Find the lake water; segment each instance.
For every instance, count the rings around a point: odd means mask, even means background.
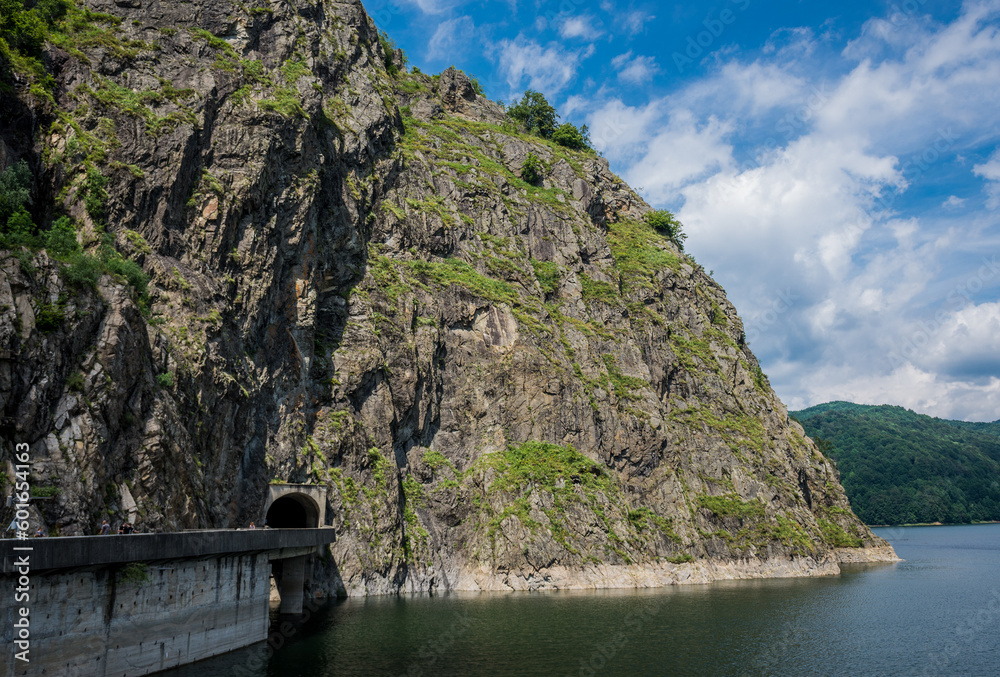
[[[729,582],[641,591],[518,593],[346,600],[328,607],[267,660],[263,645],[163,674],[173,677],[215,677],[245,675],[272,677],[523,675],[529,676],[700,675],[957,675],[1000,676],[1000,525],[877,528],[905,561],[891,565],[851,565],[840,577]]]

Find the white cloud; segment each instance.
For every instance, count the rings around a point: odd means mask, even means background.
[[[955,195],[951,195],[949,198],[942,203],[942,206],[946,208],[958,208],[962,207],[965,203],[965,199],[959,197]]]
[[[954,377],[978,380],[982,378],[1000,378],[1000,303],[993,302],[966,306],[942,318],[918,327],[909,344],[917,348],[913,360],[918,366]]]
[[[590,109],[590,101],[584,97],[579,95],[571,95],[561,107],[561,116],[564,118],[568,118],[578,111]]]
[[[602,10],[611,15],[614,22],[617,27],[632,36],[636,35],[644,30],[647,23],[655,19],[656,17],[642,10],[631,9],[626,10],[618,4],[609,0],[602,0],[600,6]]]
[[[714,173],[731,163],[732,147],[723,140],[730,130],[729,124],[712,117],[700,124],[689,111],[678,110],[673,112],[668,122],[653,133],[643,143],[643,153],[641,159],[632,165],[625,174],[625,178],[633,185],[643,187],[647,198],[655,202],[666,202],[681,188],[693,180],[705,177],[709,173]]]
[[[415,5],[422,11],[427,14],[443,14],[462,2],[459,0],[403,0],[406,4]]]
[[[592,49],[581,52],[566,49],[555,43],[545,47],[523,36],[519,36],[513,40],[505,39],[496,44],[493,49],[501,71],[511,89],[511,96],[519,93],[526,79],[530,88],[537,90],[550,97],[558,93],[575,78],[578,64],[593,53]]]
[[[662,113],[659,107],[660,102],[655,102],[640,108],[627,106],[620,99],[612,99],[593,111],[589,119],[591,134],[595,147],[607,155],[610,160],[630,164],[636,159],[636,146],[648,138],[650,132],[649,128],[660,120]]]
[[[893,404],[931,415],[950,419],[991,421],[997,418],[996,402],[1000,400],[1000,379],[992,378],[981,384],[972,384],[946,380],[931,372],[924,371],[908,364],[884,375],[858,375],[850,370],[822,368],[812,371],[804,393],[790,398],[787,403],[790,409],[798,409],[833,400],[843,400],[866,404]]]
[[[997,149],[986,163],[973,166],[973,173],[987,180],[986,190],[988,197],[987,206],[993,209],[1000,207],[1000,149]]]
[[[797,58],[811,55],[817,46],[812,29],[807,27],[794,27],[792,28],[780,28],[772,33],[762,50],[764,54],[778,54],[786,58]]]
[[[427,54],[427,59],[432,61],[440,59],[453,60],[464,52],[465,47],[473,42],[472,37],[475,31],[475,24],[470,16],[462,16],[441,23],[428,43]]]
[[[648,84],[659,69],[653,57],[643,56],[632,57],[632,50],[612,59],[612,65],[618,72],[619,79],[637,86]]]
[[[893,24],[877,33],[879,44],[894,50],[879,61],[869,56],[877,51],[873,46],[862,55],[854,55],[849,48],[845,53],[852,57],[865,57],[843,81],[817,117],[817,126],[831,134],[865,128],[873,139],[907,152],[923,152],[942,135],[951,146],[956,142],[951,137],[951,129],[990,129],[1000,104],[1000,34],[995,25],[1000,6],[997,2],[966,2],[962,15],[950,25],[941,27],[926,24],[899,26]]]
[[[614,15],[615,25],[631,36],[642,33],[648,23],[657,17],[640,10],[627,11],[623,12],[616,8],[613,3],[603,2],[601,6],[606,11]]]
[[[586,15],[582,15],[565,19],[559,27],[560,34],[564,39],[581,38],[590,40],[598,38],[602,33],[593,26],[594,18]]]
[[[710,77],[694,82],[675,96],[675,101],[685,106],[724,111],[734,116],[738,111],[759,115],[780,107],[789,109],[791,115],[786,124],[775,124],[775,131],[785,135],[787,140],[793,136],[784,132],[785,126],[799,133],[804,123],[811,119],[815,109],[824,104],[828,96],[824,83],[809,84],[800,76],[779,64],[755,61],[747,64],[732,62],[724,64]]]
[[[947,161],[961,168],[957,155],[996,141],[995,111],[1000,109],[1000,30],[996,29],[999,2],[967,2],[959,19],[943,27],[922,16],[911,17],[905,31],[888,19],[870,22],[844,52],[846,73],[834,77],[815,67],[813,37],[805,31],[785,31],[757,59],[721,61],[708,75],[663,98],[632,107],[611,96],[596,106],[589,119],[595,144],[623,176],[657,206],[674,206],[689,233],[688,247],[707,268],[714,268],[745,319],[748,335],[779,393],[795,408],[835,399],[899,404],[935,415],[994,420],[1000,403],[1000,310],[993,302],[948,304],[947,262],[984,246],[998,248],[996,216],[984,211],[959,217],[896,214],[905,202],[894,197],[915,192]],[[986,181],[992,209],[1000,205],[1000,150],[971,170]],[[628,51],[611,63],[619,72],[634,60]],[[978,287],[1000,289],[1000,271]],[[964,207],[962,199],[952,195],[943,206]],[[901,352],[925,331],[920,347]]]

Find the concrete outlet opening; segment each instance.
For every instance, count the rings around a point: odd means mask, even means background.
[[[314,528],[318,526],[319,509],[309,497],[301,495],[290,495],[279,498],[269,508],[266,515],[266,525],[272,528]]]
[[[274,484],[269,486],[268,496],[264,508],[266,525],[271,528],[316,528],[324,525],[325,519],[326,487],[317,485],[285,484]]]

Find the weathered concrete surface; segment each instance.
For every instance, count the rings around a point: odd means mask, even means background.
[[[282,560],[280,594],[281,600],[280,613],[297,615],[302,613],[303,603],[303,597],[302,593],[305,580],[305,574],[307,559],[306,555]]]
[[[262,641],[267,637],[270,564],[266,552],[151,565],[146,569],[147,581],[131,579],[121,568],[108,567],[78,572],[55,572],[32,575],[31,587],[30,664],[15,660],[13,650],[5,651],[0,663],[0,671],[3,675],[61,677],[139,676],[203,659]],[[11,647],[15,608],[9,607],[3,611],[4,646]]]
[[[10,539],[0,540],[1,573],[12,573],[16,547],[31,547],[30,560],[32,572],[139,562],[194,558],[225,554],[273,551],[324,545],[335,541],[335,531],[329,528],[305,529],[206,530],[175,533],[52,538],[21,541]]]
[[[15,625],[21,605],[30,609],[30,663],[18,662],[12,649],[0,661],[1,675],[39,675],[67,677],[138,676],[211,657],[264,640],[267,635],[272,559],[292,562],[282,583],[282,605],[293,613],[301,610],[306,560],[319,546],[334,542],[333,528],[185,532],[0,541],[3,564],[0,587],[12,596],[23,570],[15,572],[14,561],[26,554],[29,558],[29,600],[5,605],[2,617],[4,646],[14,647]],[[13,549],[31,547],[31,552]]]

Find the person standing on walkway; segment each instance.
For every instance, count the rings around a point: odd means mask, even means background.
[[[103,520],[100,530],[100,535],[109,535],[111,532],[111,528],[107,521],[108,520]]]

